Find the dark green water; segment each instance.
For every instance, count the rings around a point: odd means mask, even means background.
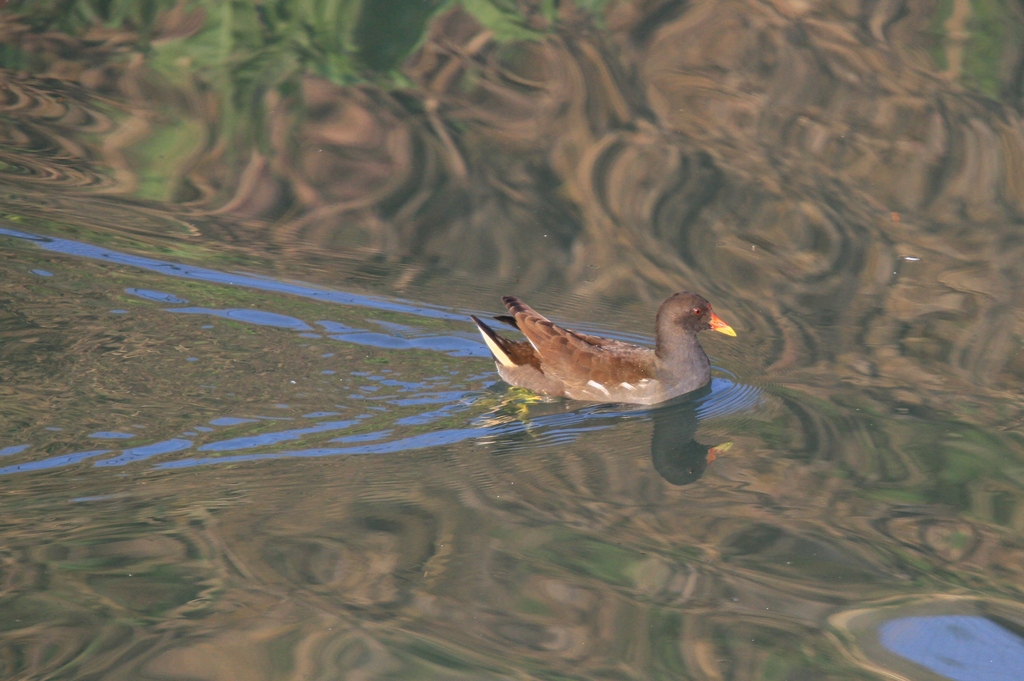
[[[986,2],[439,4],[410,5],[381,3],[170,3],[55,3],[0,8],[0,679],[65,680],[604,679],[1012,681],[1024,667],[1024,114],[1024,17],[1017,8]],[[739,336],[701,337],[715,368],[710,388],[657,409],[542,400],[501,383],[468,315],[501,313],[500,295],[515,294],[571,328],[649,344],[659,301],[682,288],[703,293]]]

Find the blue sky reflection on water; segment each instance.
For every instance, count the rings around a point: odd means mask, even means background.
[[[578,410],[535,417],[525,422],[487,423],[471,423],[470,427],[434,431],[369,445],[342,447],[316,447],[239,455],[190,458],[153,463],[156,469],[167,469],[288,458],[301,458],[393,453],[447,445],[473,439],[495,441],[517,433],[530,433],[530,447],[557,447],[576,439],[585,433],[610,428],[621,419],[647,418],[648,410],[640,409],[619,410],[611,406],[596,405]],[[93,465],[100,467],[123,466],[194,448],[200,452],[226,452],[264,448],[320,434],[343,430],[359,425],[369,414],[354,419],[319,422],[304,428],[290,428],[209,441],[195,447],[193,439],[177,438],[126,449],[114,457],[97,461]],[[399,427],[420,427],[471,409],[484,393],[476,390],[436,393],[434,397],[397,398],[386,395],[388,403],[398,406],[423,406],[445,404],[441,408],[397,418],[390,422]],[[716,390],[710,392],[694,407],[697,414],[708,413],[710,418],[752,407],[759,400],[757,393],[720,378],[715,378]],[[0,470],[1,475],[67,466],[106,454],[112,450],[93,450],[6,466]],[[232,428],[281,422],[281,418],[259,417],[221,417],[210,421],[214,426]],[[393,435],[393,427],[384,430],[334,438],[332,442],[352,443],[378,440]],[[15,455],[31,450],[29,444],[5,448],[0,454]],[[134,433],[97,433],[93,436],[134,438]],[[307,419],[327,418],[339,412],[323,412],[304,415]],[[182,434],[195,436],[197,431],[213,433],[215,429],[199,427]],[[399,383],[402,390],[422,389],[422,385]]]
[[[955,681],[1019,681],[1024,673],[1024,639],[986,618],[966,615],[937,615],[904,617],[884,622],[879,628],[878,634],[881,642],[887,649],[919,664],[938,674]]]
[[[122,253],[106,249],[102,247],[62,238],[36,235],[7,227],[0,227],[0,235],[29,241],[43,249],[63,254],[100,260],[148,270],[172,277],[190,279],[232,286],[242,286],[271,293],[281,293],[306,297],[319,301],[372,308],[442,319],[462,320],[465,316],[432,307],[337,291],[330,291],[253,275],[221,272],[202,267],[172,263],[141,256]]]
[[[173,469],[224,463],[232,463],[284,458],[307,458],[394,453],[452,444],[483,436],[487,433],[475,428],[438,431],[384,443],[351,447],[324,447],[273,453],[232,456],[212,458],[185,459],[159,464],[155,468],[162,469]],[[498,432],[505,432],[516,426],[508,426]]]
[[[43,470],[67,466],[110,453],[111,450],[88,450],[54,457],[38,461],[34,461],[11,465],[0,468],[0,475],[6,475]]]
[[[607,407],[594,407],[571,412],[535,417],[529,421],[487,425],[477,424],[467,428],[439,430],[380,443],[351,447],[320,447],[254,454],[183,459],[155,464],[158,469],[176,468],[273,459],[392,453],[445,445],[476,438],[490,440],[529,431],[532,437],[531,446],[559,446],[585,433],[610,427],[620,418],[645,418],[646,410],[629,409],[623,412]],[[268,447],[318,434],[348,429],[359,424],[362,418],[340,421],[323,421],[307,427],[280,430],[207,442],[195,448],[199,452],[225,452]],[[395,419],[395,426],[422,426],[470,408],[481,393],[467,392],[439,393],[436,399],[422,398],[393,400],[396,405],[430,405],[445,402],[445,407]],[[93,463],[98,467],[119,466],[146,461],[154,457],[185,451],[194,447],[191,439],[173,438],[165,441],[125,449],[120,455]],[[111,450],[93,450],[6,466],[0,470],[1,475],[67,466],[108,453]],[[741,401],[715,398],[732,392],[723,386],[727,381],[716,379],[720,389],[708,395],[697,407],[718,416],[740,404],[748,408],[752,405],[749,393],[741,391]],[[223,417],[211,421],[215,426],[230,427],[274,422],[266,418]],[[378,440],[392,434],[393,428],[337,438],[331,441],[347,443]],[[5,448],[0,454],[16,455],[30,449],[30,444]],[[338,412],[305,415],[309,418],[330,417]],[[136,437],[131,434],[121,433],[122,437]],[[97,433],[101,436],[113,435],[109,433]]]

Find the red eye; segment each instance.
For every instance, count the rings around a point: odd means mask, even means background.
[[[704,311],[700,308],[695,308],[692,313],[696,316],[700,316],[703,312]]]

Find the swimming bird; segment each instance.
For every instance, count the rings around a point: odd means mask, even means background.
[[[513,295],[502,298],[508,313],[494,318],[521,331],[527,341],[513,341],[501,336],[475,315],[471,315],[495,360],[499,375],[509,384],[546,395],[587,401],[655,404],[706,386],[710,380],[710,363],[697,338],[697,332],[710,329],[735,337],[735,331],[715,314],[707,300],[692,292],[679,292],[666,299],[658,310],[655,328],[656,348],[652,349],[620,341],[572,331],[556,325]]]

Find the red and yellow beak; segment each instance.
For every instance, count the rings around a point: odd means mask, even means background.
[[[734,443],[731,441],[723,443],[709,449],[706,459],[709,464],[731,449]]]
[[[710,313],[710,328],[726,335],[735,337],[737,335],[734,330],[713,312]]]

